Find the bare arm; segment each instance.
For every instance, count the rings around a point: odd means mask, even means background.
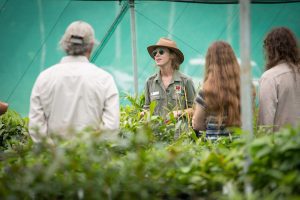
[[[206,130],[205,119],[205,112],[204,107],[197,103],[196,104],[195,109],[192,120],[192,126],[194,130]]]

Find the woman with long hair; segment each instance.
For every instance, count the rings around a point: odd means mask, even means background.
[[[240,68],[237,59],[231,46],[227,42],[221,41],[216,41],[209,47],[206,55],[205,70],[205,76],[202,90],[199,93],[196,98],[196,102],[195,109],[192,121],[193,128],[198,131],[206,131],[207,135],[211,131],[220,135],[228,133],[225,127],[238,127],[241,125],[240,112]]]
[[[299,49],[296,38],[292,32],[292,31],[284,27],[278,27],[269,32],[264,40],[264,48],[266,59],[266,70],[263,74],[260,81],[259,100],[259,117],[258,124],[270,127],[274,131],[276,131],[286,124],[296,126],[300,121],[300,62]]]

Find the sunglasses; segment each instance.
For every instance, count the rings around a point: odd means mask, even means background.
[[[158,52],[161,56],[162,55],[165,53],[165,50],[161,49],[157,49],[152,52],[152,55],[154,58],[157,54]]]

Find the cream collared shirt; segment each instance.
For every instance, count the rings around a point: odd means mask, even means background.
[[[89,62],[87,58],[83,56],[67,56],[62,58],[61,62],[43,71],[38,77],[33,87],[30,101],[29,124],[29,133],[35,142],[41,141],[37,133],[43,136],[54,133],[63,135],[72,130],[79,131],[88,126],[102,130],[102,129],[115,130],[119,128],[120,113],[119,108],[119,96],[117,88],[112,76],[108,73]]]
[[[264,72],[260,80],[259,103],[259,116],[258,123],[259,125],[272,126],[273,130],[277,131],[285,125],[289,124],[295,126],[295,127],[300,124],[300,74],[298,73],[294,74],[292,70],[286,63],[282,63]]]

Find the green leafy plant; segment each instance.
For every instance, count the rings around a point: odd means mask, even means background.
[[[1,117],[2,128],[8,136],[3,141],[5,151],[0,152],[0,199],[163,199],[300,199],[300,158],[300,127],[297,129],[288,127],[275,134],[261,132],[248,144],[241,130],[235,130],[239,137],[218,138],[215,142],[202,138],[195,138],[191,130],[186,130],[176,139],[173,134],[178,121],[171,117],[168,122],[161,118],[151,115],[151,107],[149,114],[142,116],[138,115],[142,109],[141,99],[131,98],[132,104],[121,108],[121,129],[118,136],[110,132],[98,132],[87,129],[79,133],[72,140],[68,140],[53,136],[54,144],[44,142],[37,144],[32,143],[27,134],[27,121],[21,118],[15,112]],[[247,152],[250,152],[251,163],[248,170],[244,170]],[[245,193],[245,180],[248,180],[252,188],[252,194]],[[15,137],[17,133],[22,136]]]
[[[0,150],[7,150],[5,149],[11,148],[15,145],[19,145],[19,143],[25,143],[28,139],[28,118],[21,118],[19,114],[14,111],[10,110],[8,110],[4,115],[0,116]]]

